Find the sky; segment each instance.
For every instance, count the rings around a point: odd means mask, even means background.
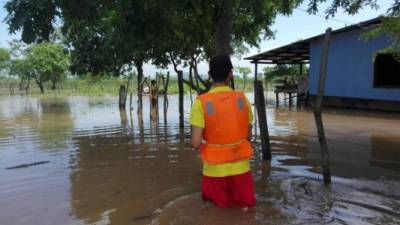
[[[361,10],[358,14],[351,16],[339,10],[335,17],[326,20],[323,15],[324,10],[327,8],[328,4],[320,4],[320,13],[317,15],[309,15],[306,11],[307,5],[305,4],[294,10],[293,14],[289,16],[285,16],[281,15],[277,17],[272,28],[275,32],[275,38],[272,40],[263,40],[260,44],[260,48],[250,48],[248,54],[244,55],[242,59],[232,57],[233,66],[242,66],[249,67],[253,70],[254,65],[243,59],[243,58],[278,47],[297,41],[301,39],[305,39],[323,33],[329,27],[335,30],[347,26],[367,20],[371,19],[384,14],[394,1],[392,0],[378,0],[379,9],[372,9],[368,7]],[[7,25],[3,21],[7,14],[4,5],[7,1],[5,0],[0,0],[0,47],[7,47],[10,40],[20,38],[20,34],[8,34]],[[144,64],[144,71],[145,75],[151,75],[156,73],[154,72],[166,72],[167,70],[174,74],[172,65],[166,70],[159,69],[149,64]],[[208,66],[206,62],[199,63],[199,73],[203,74],[207,74],[208,70]],[[263,67],[259,67],[259,71],[261,71]]]

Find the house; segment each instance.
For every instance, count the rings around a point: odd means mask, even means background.
[[[327,75],[324,98],[324,105],[331,106],[371,109],[376,109],[392,111],[400,111],[400,55],[389,53],[380,52],[380,50],[388,48],[391,44],[389,39],[383,36],[378,38],[366,41],[362,35],[374,28],[382,22],[381,18],[373,19],[332,31],[332,38],[328,58]],[[308,85],[308,91],[311,100],[316,96],[318,84],[320,63],[321,58],[324,34],[323,34],[299,41],[246,58],[256,65],[259,64],[309,64]]]

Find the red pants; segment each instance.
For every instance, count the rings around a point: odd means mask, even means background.
[[[224,208],[234,208],[253,207],[255,203],[254,185],[251,173],[250,171],[243,174],[236,175],[224,177],[214,177],[202,176],[202,196],[204,201],[211,201],[219,207]]]

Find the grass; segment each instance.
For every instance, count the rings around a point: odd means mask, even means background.
[[[50,83],[46,84],[45,94],[41,94],[37,85],[32,80],[31,82],[29,91],[29,95],[62,95],[69,96],[73,95],[78,96],[78,95],[89,96],[117,96],[121,84],[127,85],[127,79],[121,78],[95,77],[84,77],[86,78],[72,79],[67,79],[59,84],[56,90],[50,90]],[[0,95],[10,95],[10,85],[13,89],[15,94],[25,94],[24,91],[19,91],[19,80],[2,78],[4,79],[0,79]],[[248,92],[253,92],[253,79],[249,78],[246,82],[246,87],[243,86],[243,79],[235,77],[235,85],[237,90]],[[170,79],[168,90],[168,94],[178,94],[178,83],[177,78],[172,76]],[[136,78],[134,79],[132,92],[136,95],[137,85]],[[187,95],[189,92],[189,86],[184,83],[184,91]],[[265,90],[271,90],[272,86],[270,85],[265,85]]]

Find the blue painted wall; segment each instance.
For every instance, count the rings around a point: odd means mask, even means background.
[[[391,43],[385,38],[379,38],[367,42],[361,39],[360,34],[367,31],[353,30],[342,33],[333,35],[329,54],[325,92],[325,96],[346,97],[354,98],[387,100],[396,101],[400,101],[400,88],[393,89],[377,88],[373,87],[374,72],[373,57],[375,51],[388,47]],[[323,38],[311,42],[310,49],[310,61],[309,90],[311,95],[315,95],[317,91],[318,80]]]

